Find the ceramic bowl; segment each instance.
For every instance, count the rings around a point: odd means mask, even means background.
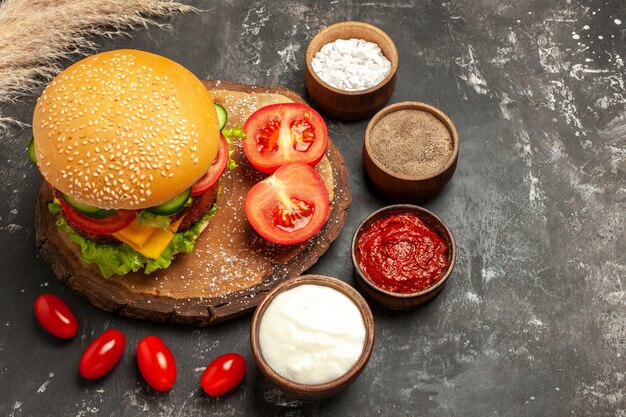
[[[355,280],[359,289],[377,303],[390,309],[403,310],[414,308],[430,300],[440,293],[453,271],[456,255],[456,248],[453,236],[449,229],[441,219],[431,212],[419,206],[403,204],[399,204],[385,207],[369,215],[358,227],[353,237],[351,253],[355,274]],[[360,267],[358,242],[362,234],[371,227],[372,223],[379,219],[389,217],[393,214],[410,213],[416,215],[432,230],[436,232],[443,240],[448,248],[447,257],[447,266],[443,275],[434,285],[422,291],[411,293],[398,293],[385,290],[375,285],[366,275]]]
[[[396,82],[396,73],[398,65],[398,53],[395,45],[390,37],[380,29],[370,24],[352,21],[347,21],[334,24],[317,33],[309,44],[306,53],[305,84],[314,105],[325,114],[334,118],[342,120],[360,120],[371,116],[381,109],[393,93]],[[383,53],[391,62],[391,69],[389,75],[378,84],[366,90],[354,91],[349,91],[338,89],[326,83],[314,72],[311,63],[316,53],[325,45],[338,39],[353,39],[351,38],[362,39],[375,43],[379,45]]]
[[[367,303],[359,293],[351,286],[337,279],[319,275],[304,275],[283,282],[270,291],[256,309],[252,319],[250,336],[252,352],[258,367],[263,374],[283,391],[297,398],[310,400],[326,398],[336,394],[356,379],[364,368],[370,357],[372,351],[374,339],[374,323],[371,311]],[[327,286],[341,292],[353,301],[361,313],[365,326],[366,334],[362,353],[353,366],[341,377],[326,383],[310,385],[294,382],[280,375],[272,369],[264,357],[259,340],[259,330],[265,312],[276,296],[287,290],[303,284],[310,284]]]
[[[411,203],[423,202],[429,199],[439,192],[453,176],[456,168],[459,150],[459,138],[457,130],[450,118],[437,108],[423,103],[415,102],[403,102],[387,106],[376,114],[370,121],[367,128],[363,148],[363,161],[365,170],[375,191],[383,197],[394,202]],[[371,143],[373,129],[382,118],[400,110],[419,110],[432,114],[449,130],[452,143],[452,152],[450,158],[441,169],[422,175],[406,175],[395,172],[378,162],[373,155]]]

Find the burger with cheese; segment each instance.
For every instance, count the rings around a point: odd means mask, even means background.
[[[97,265],[103,276],[121,275],[143,269],[145,273],[168,267],[176,253],[191,251],[198,236],[205,229],[217,207],[216,202],[219,191],[219,179],[229,162],[228,144],[220,132],[227,117],[223,108],[215,104],[202,82],[182,66],[164,57],[136,50],[115,50],[94,55],[75,63],[50,82],[37,102],[33,117],[33,139],[29,151],[44,179],[54,191],[54,198],[49,205],[52,215],[57,216],[56,223],[80,248],[83,260]]]

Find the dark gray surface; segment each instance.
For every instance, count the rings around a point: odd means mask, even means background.
[[[361,377],[341,395],[319,403],[305,403],[291,399],[267,384],[254,366],[248,343],[250,315],[207,329],[167,326],[120,318],[96,309],[63,287],[37,253],[34,241],[33,208],[40,179],[24,153],[30,132],[16,128],[0,134],[1,219],[0,364],[0,416],[121,416],[342,415],[499,416],[549,416],[564,415],[626,416],[626,231],[626,94],[624,90],[626,22],[626,7],[624,1],[541,1],[369,2],[335,1],[311,5],[305,1],[255,2],[235,0],[198,3],[207,13],[175,17],[170,32],[157,29],[136,32],[133,37],[100,42],[101,50],[129,47],[156,52],[180,62],[201,78],[220,78],[236,82],[285,86],[305,95],[303,79],[304,57],[308,41],[318,30],[336,21],[353,19],[374,23],[395,40],[400,56],[397,88],[390,102],[416,100],[438,106],[455,121],[462,141],[457,173],[439,197],[424,205],[446,220],[459,246],[456,269],[443,292],[430,304],[415,312],[393,313],[374,307],[377,338],[372,358]],[[368,213],[386,204],[368,190],[362,169],[361,146],[367,122],[345,123],[327,120],[331,136],[348,162],[353,200],[343,232],[311,272],[334,276],[353,283],[348,244],[357,225]],[[146,387],[135,367],[134,346],[147,334],[159,335],[172,349],[178,361],[179,378],[171,393],[156,394]],[[92,383],[78,377],[77,361],[90,340],[111,326],[124,331],[128,339],[126,355],[110,375]],[[242,386],[221,398],[209,398],[198,388],[202,367],[217,355],[230,351],[241,352],[249,361],[248,373]],[[71,341],[56,341],[39,327],[32,312],[33,300],[44,291],[62,296],[81,320],[79,335]],[[28,124],[34,104],[34,97],[4,109]]]

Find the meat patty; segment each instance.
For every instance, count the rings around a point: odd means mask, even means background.
[[[179,215],[185,214],[184,218],[179,226],[178,230],[183,231],[189,228],[201,219],[211,208],[216,201],[219,188],[218,184],[211,189],[199,196],[195,197],[192,204],[183,212]]]

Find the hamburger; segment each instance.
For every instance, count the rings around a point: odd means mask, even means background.
[[[44,179],[53,190],[54,197],[49,205],[51,215],[56,216],[56,224],[80,249],[83,261],[97,265],[103,276],[107,278],[143,269],[147,273],[168,267],[177,253],[190,253],[197,238],[207,226],[212,215],[217,209],[216,201],[219,194],[219,179],[229,162],[228,145],[220,132],[225,122],[225,110],[214,103],[207,89],[189,70],[164,57],[136,50],[115,50],[90,56],[70,66],[51,81],[37,101],[33,117],[33,140],[29,150]]]

